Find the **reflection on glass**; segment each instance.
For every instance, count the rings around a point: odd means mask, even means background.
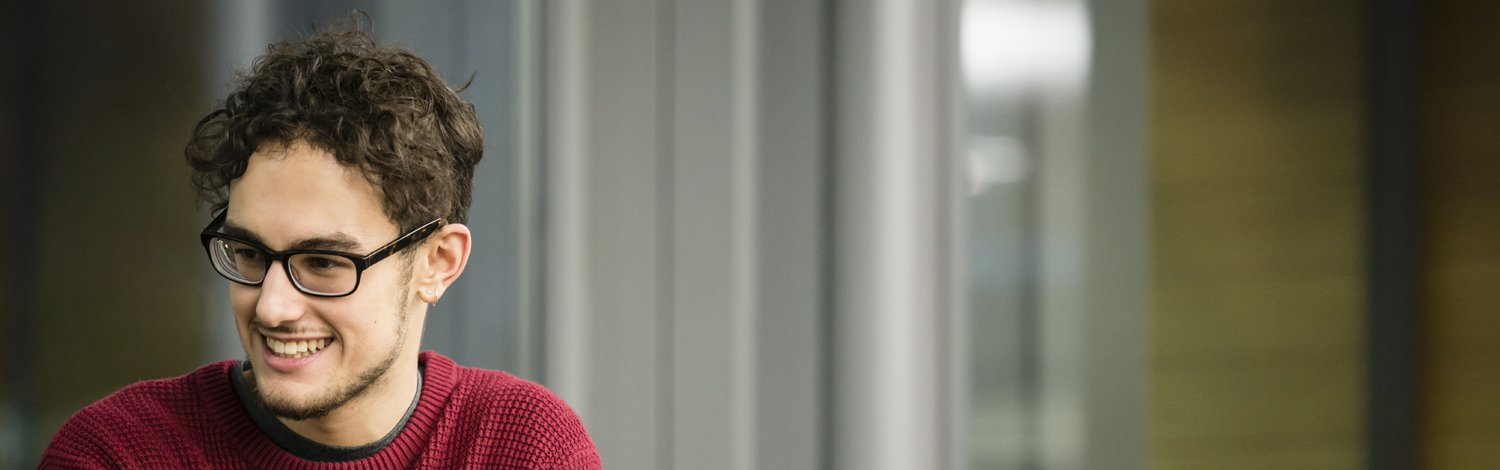
[[[1057,132],[1046,132],[1052,123],[1043,119],[1052,95],[1078,93],[1085,78],[1091,41],[1085,8],[1081,1],[966,0],[961,17],[966,122],[965,143],[969,189],[967,220],[970,324],[969,437],[969,461],[971,469],[1056,467],[1044,457],[1048,428],[1043,421],[1043,351],[1058,353],[1058,348],[1044,348],[1041,321],[1045,311],[1037,302],[1043,252],[1038,239],[1042,188],[1039,173]]]

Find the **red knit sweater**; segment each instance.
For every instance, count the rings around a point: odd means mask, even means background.
[[[458,366],[450,359],[430,351],[420,355],[425,371],[420,399],[407,424],[387,447],[366,458],[348,462],[325,463],[300,459],[277,446],[257,426],[241,404],[227,375],[234,360],[209,364],[185,376],[136,383],[76,413],[54,437],[39,465],[46,468],[251,468],[321,469],[436,468],[594,469],[601,466],[596,450],[578,418],[564,402],[541,386],[502,372]]]

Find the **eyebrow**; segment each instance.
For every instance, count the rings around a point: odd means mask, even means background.
[[[311,237],[293,240],[286,249],[280,251],[301,250],[326,250],[352,252],[358,249],[359,243],[355,238],[342,232],[337,232],[325,236]],[[221,232],[232,237],[241,238],[261,244],[266,245],[264,241],[252,231],[226,220],[220,229]]]

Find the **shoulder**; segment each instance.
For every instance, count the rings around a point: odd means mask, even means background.
[[[562,399],[546,388],[538,384],[501,371],[459,366],[459,388],[461,393],[493,405],[529,409],[548,410],[554,408],[567,408],[567,414],[573,414]]]
[[[491,429],[488,438],[495,440],[497,445],[507,448],[528,448],[540,450],[541,454],[536,456],[546,467],[565,468],[598,468],[597,452],[580,419],[567,403],[545,387],[505,372],[460,366],[458,370],[458,384],[454,391],[456,402],[465,403],[463,413],[481,423],[482,428]]]
[[[540,434],[565,431],[575,428],[582,428],[581,422],[573,411],[562,399],[541,385],[514,376],[505,372],[467,367],[459,367],[459,378],[455,393],[473,412],[481,413],[488,418],[502,420],[509,425],[528,428]]]
[[[54,436],[44,454],[43,463],[49,462],[63,466],[84,466],[83,462],[117,462],[133,460],[129,455],[131,451],[148,450],[150,446],[141,447],[141,441],[168,442],[172,437],[185,436],[203,408],[200,401],[205,395],[203,388],[213,380],[212,374],[225,375],[231,360],[204,366],[186,375],[170,378],[142,381],[128,386],[80,410],[70,417]]]
[[[103,421],[114,427],[141,425],[159,426],[164,421],[178,420],[188,414],[202,409],[201,399],[212,397],[213,393],[233,392],[228,388],[227,371],[234,361],[224,361],[203,366],[192,372],[181,376],[136,382],[92,404],[76,413],[72,419]],[[214,388],[223,388],[223,390],[210,390]]]

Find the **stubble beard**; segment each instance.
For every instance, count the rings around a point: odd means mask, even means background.
[[[256,386],[252,387],[253,395],[263,409],[280,418],[297,421],[322,418],[368,392],[376,383],[383,383],[389,371],[398,359],[406,341],[409,292],[409,284],[412,277],[412,268],[411,259],[405,259],[399,298],[396,305],[397,312],[398,336],[396,342],[381,361],[361,372],[354,381],[344,384],[337,389],[310,403],[299,403],[287,397],[266,393],[259,383],[259,375],[254,375]]]

